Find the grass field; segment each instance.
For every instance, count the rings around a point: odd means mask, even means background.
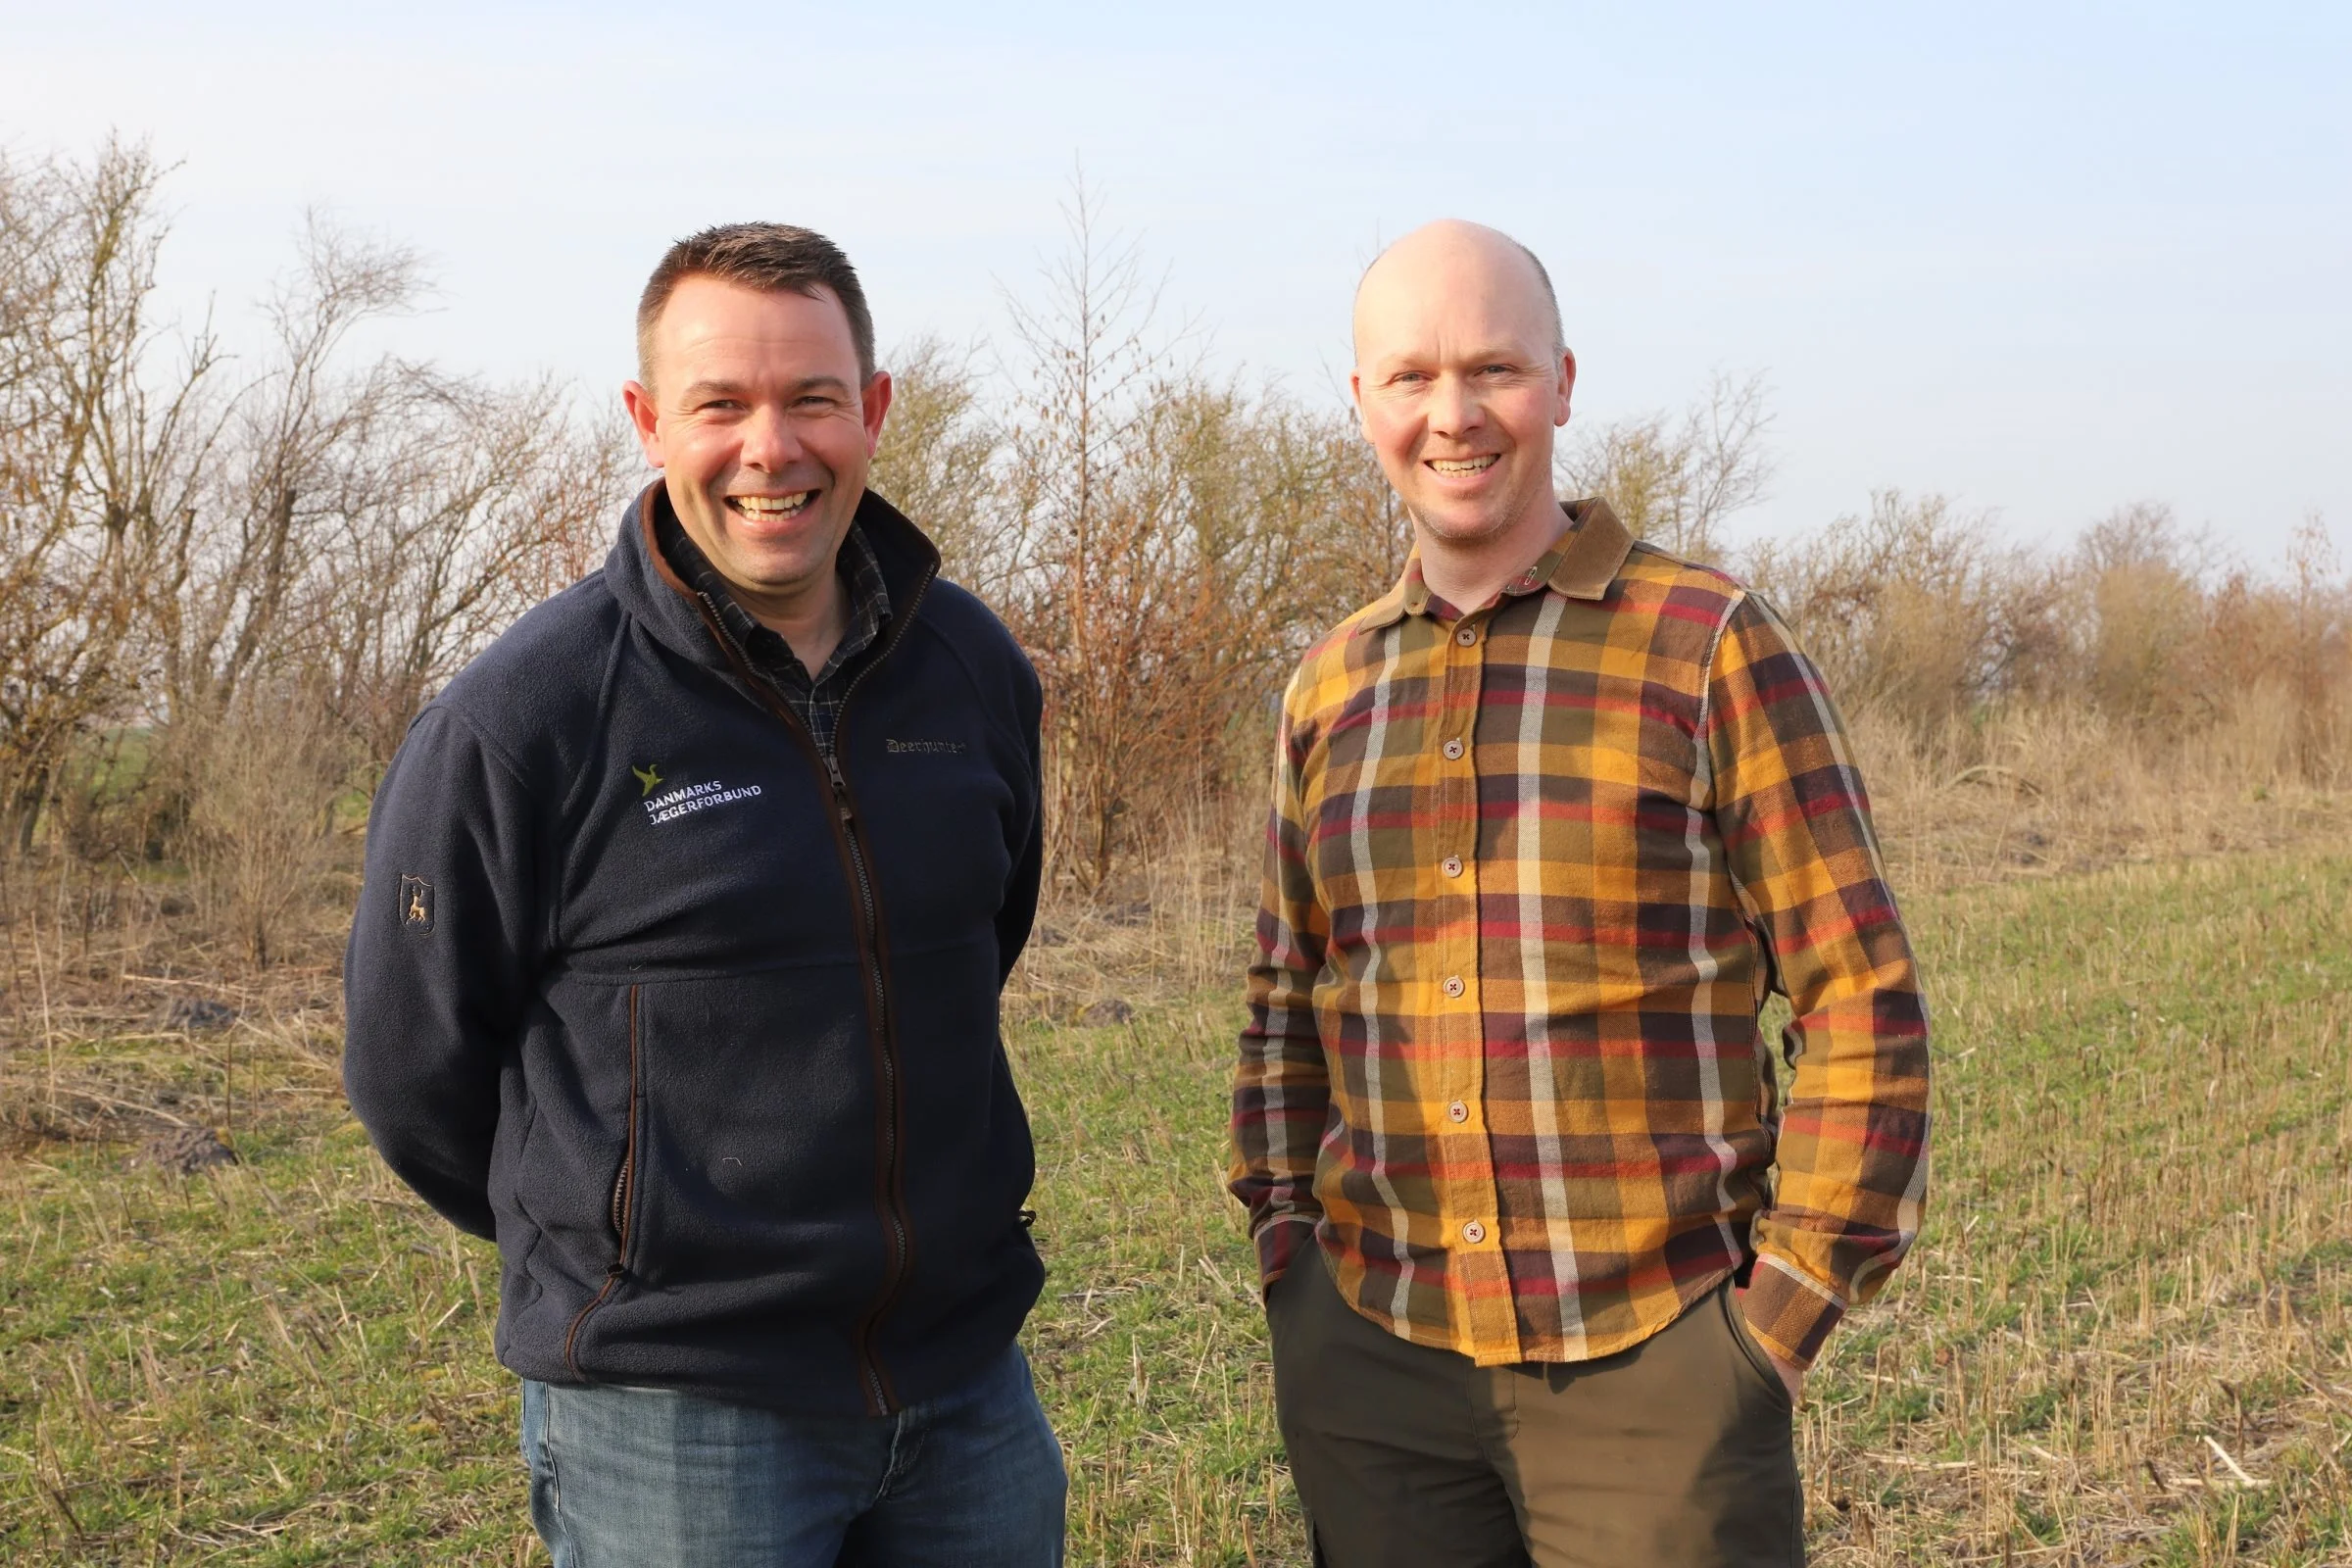
[[[2233,858],[1982,886],[1916,900],[1911,910],[1937,1022],[1936,1172],[1927,1240],[1879,1303],[1853,1317],[1811,1383],[1800,1437],[1818,1564],[2352,1562],[2352,859]],[[513,1383],[490,1359],[492,1254],[427,1216],[380,1168],[335,1095],[332,978],[325,974],[212,1038],[50,1018],[38,1042],[18,1041],[9,1092],[37,1095],[44,1080],[200,1126],[220,1123],[228,1086],[241,1163],[181,1175],[145,1160],[131,1132],[170,1123],[122,1111],[109,1138],[48,1138],[0,1161],[0,1559],[12,1563],[527,1563],[542,1560],[523,1514]],[[1144,1006],[1130,1023],[1096,1029],[1023,1023],[1012,1042],[1040,1143],[1039,1237],[1053,1270],[1029,1342],[1071,1463],[1073,1562],[1298,1563],[1303,1549],[1280,1462],[1249,1251],[1221,1184],[1224,1092],[1237,1005],[1221,995]]]

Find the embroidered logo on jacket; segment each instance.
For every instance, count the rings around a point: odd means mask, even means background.
[[[763,788],[758,784],[730,787],[718,779],[707,782],[683,784],[642,801],[650,824],[659,825],[692,813],[760,796]]]
[[[886,751],[891,754],[916,754],[947,755],[961,754],[966,750],[965,743],[956,740],[885,738]]]
[[[655,789],[661,786],[663,781],[659,770],[659,764],[655,763],[642,768],[631,766],[630,770],[641,785],[641,797],[649,797]]]
[[[432,884],[420,877],[403,874],[400,879],[399,888],[400,923],[404,929],[420,932],[431,932],[434,923]]]

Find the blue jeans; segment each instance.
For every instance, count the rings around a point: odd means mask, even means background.
[[[530,1470],[532,1518],[558,1568],[1051,1568],[1062,1562],[1065,1480],[1060,1449],[1037,1399],[1026,1362],[1016,1345],[966,1386],[890,1417],[793,1415],[666,1391],[606,1386],[568,1387],[523,1382],[521,1446]]]

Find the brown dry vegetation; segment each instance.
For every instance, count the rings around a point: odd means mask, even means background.
[[[399,250],[311,233],[252,361],[160,336],[148,315],[160,235],[153,162],[111,148],[86,164],[0,169],[0,1213],[15,1213],[0,1257],[0,1544],[25,1561],[526,1561],[506,1382],[488,1358],[483,1265],[383,1176],[339,1106],[337,967],[370,785],[417,705],[518,610],[593,565],[630,466],[557,387],[491,387],[394,360],[350,364],[351,329],[415,299],[416,269]],[[1639,529],[1751,580],[1792,619],[1844,699],[1938,1017],[1938,1192],[1922,1253],[1833,1347],[1802,1434],[1821,1562],[2352,1563],[2342,1454],[2352,1432],[2352,1122],[2342,1054],[2352,1035],[2352,583],[2315,521],[2280,573],[2235,565],[2151,506],[2123,509],[2063,551],[2021,551],[1940,499],[1887,493],[1815,534],[1737,549],[1724,524],[1769,478],[1762,382],[1722,380],[1689,413],[1572,432],[1562,488],[1606,495]],[[1055,877],[1007,1008],[1041,1141],[1041,1231],[1056,1274],[1031,1338],[1072,1462],[1078,1561],[1297,1561],[1239,1222],[1218,1188],[1222,1090],[1251,905],[1270,706],[1297,649],[1400,569],[1404,523],[1344,413],[1213,376],[1153,331],[1148,280],[1079,194],[1068,257],[1018,309],[1013,374],[930,341],[898,355],[900,399],[876,475],[1020,633],[1048,686]]]
[[[583,420],[562,387],[483,385],[391,357],[353,363],[353,331],[409,310],[424,285],[413,256],[313,224],[266,312],[271,339],[246,361],[205,336],[175,343],[152,319],[159,248],[158,169],[144,153],[110,146],[87,164],[0,168],[0,813],[19,854],[191,867],[199,899],[259,961],[310,877],[337,805],[354,814],[419,705],[520,610],[592,566],[635,475],[612,422]],[[1158,851],[1254,805],[1278,689],[1302,645],[1396,579],[1409,540],[1405,521],[1345,411],[1215,375],[1157,325],[1141,257],[1076,190],[1067,251],[1012,310],[1012,369],[1000,381],[929,339],[898,356],[899,403],[873,479],[938,533],[951,572],[996,604],[1030,651],[1046,686],[1054,876],[1077,895],[1121,907]],[[1725,524],[1769,482],[1769,413],[1762,380],[1721,378],[1688,415],[1573,427],[1560,464],[1563,488],[1607,496],[1638,532],[1736,572],[1775,599],[1823,662],[1898,802],[1936,800],[1932,815],[1891,836],[1941,865],[1949,826],[1990,813],[2015,826],[1995,853],[2115,857],[2196,839],[2205,848],[2262,841],[2352,781],[2352,586],[2315,519],[2281,575],[2231,564],[2149,505],[2120,510],[2060,554],[2020,550],[1940,498],[1878,494],[1867,511],[1801,537],[1731,548]],[[2103,821],[2059,819],[2094,801]]]

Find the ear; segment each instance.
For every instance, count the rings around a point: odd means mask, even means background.
[[[877,370],[867,381],[861,393],[861,414],[866,437],[867,455],[869,459],[875,454],[894,394],[894,384],[888,372]]]
[[[1355,414],[1359,432],[1369,441],[1370,432],[1365,422],[1361,392],[1361,372],[1351,368],[1348,378],[1348,385],[1350,402]]]
[[[637,380],[624,382],[622,397],[625,409],[649,465],[657,468],[665,466],[659,427],[659,412],[652,391]]]
[[[1573,352],[1564,348],[1560,351],[1560,361],[1554,425],[1563,427],[1570,419],[1572,394],[1577,372],[1577,364]]]

